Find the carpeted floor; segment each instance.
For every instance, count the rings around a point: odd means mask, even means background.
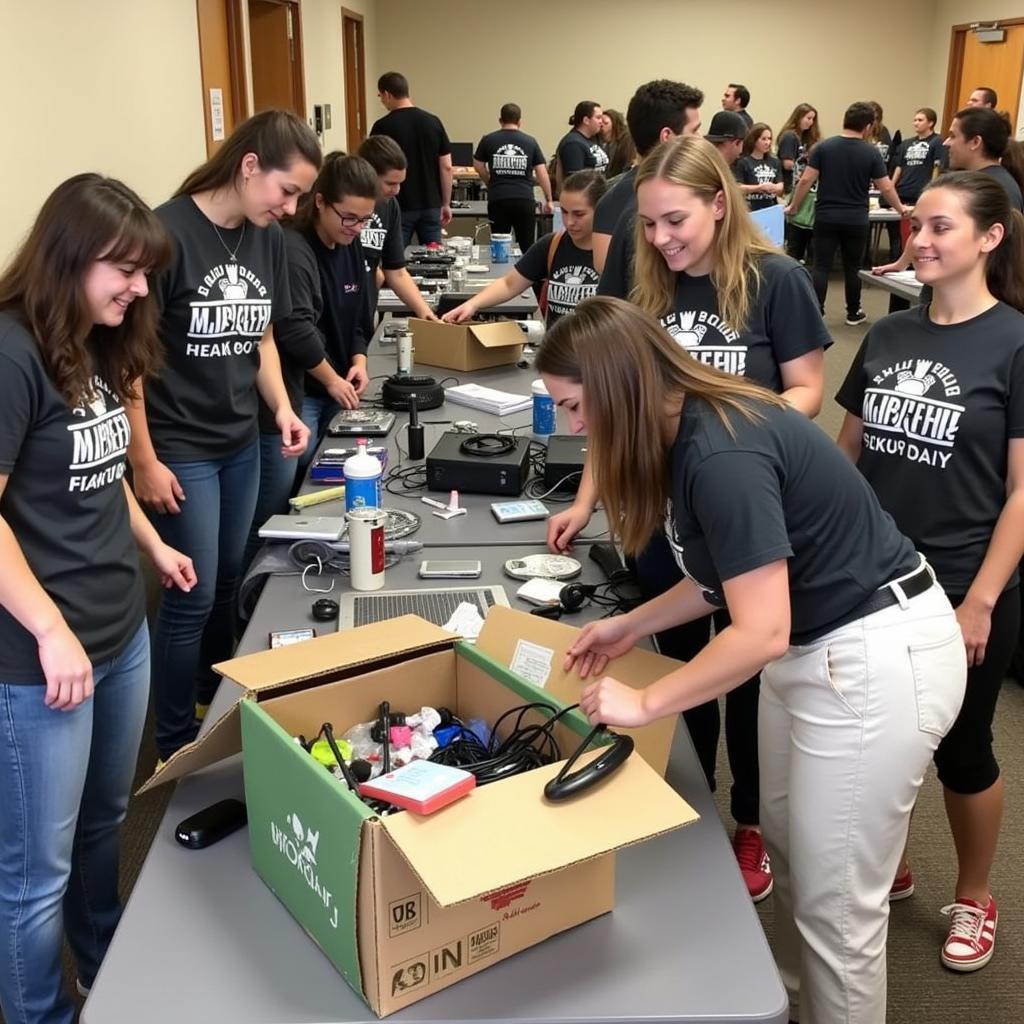
[[[986,969],[971,975],[958,975],[941,967],[938,956],[947,921],[938,911],[954,896],[955,858],[942,804],[941,789],[932,773],[925,783],[914,820],[910,849],[916,884],[915,896],[893,907],[888,944],[889,977],[888,1024],[1008,1024],[1024,1020],[1024,986],[1020,967],[1024,959],[1024,880],[1015,877],[1024,847],[1024,813],[1017,796],[1024,773],[1024,687],[1007,681],[1001,695],[995,723],[996,748],[1007,784],[1007,804],[1000,849],[991,885],[1000,907],[997,953]],[[834,437],[843,413],[831,398],[841,382],[868,325],[887,311],[887,294],[866,286],[863,305],[869,317],[867,324],[851,329],[842,324],[842,282],[835,277],[830,286],[827,321],[835,342],[827,356],[826,404],[817,422]],[[122,840],[123,892],[130,893],[170,795],[166,787],[132,800]],[[148,727],[139,762],[138,784],[150,775],[156,756]],[[727,820],[728,769],[720,755],[718,804],[723,820]],[[760,917],[770,941],[772,933],[772,898],[760,905]],[[68,962],[67,977],[74,978]]]

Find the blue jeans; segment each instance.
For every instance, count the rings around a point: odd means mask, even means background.
[[[74,955],[80,982],[91,987],[122,912],[118,894],[119,827],[125,815],[148,703],[150,668],[149,635],[144,622],[120,656],[94,667],[94,696],[68,712],[45,707],[43,684],[0,684],[0,961],[0,1009],[7,1024],[71,1024],[73,1005],[62,989],[61,952],[65,932]]]
[[[238,453],[221,459],[191,462],[167,462],[187,495],[179,514],[150,514],[161,539],[192,558],[198,582],[189,594],[175,588],[163,592],[153,635],[153,682],[156,714],[155,733],[159,756],[165,759],[196,737],[195,702],[210,703],[220,680],[210,666],[233,655],[236,620],[236,597],[242,571],[246,540],[253,518],[259,484],[259,443],[255,442]]]
[[[243,566],[247,568],[263,543],[258,534],[259,529],[272,515],[288,513],[288,498],[293,494],[299,460],[292,458],[286,458],[281,454],[282,438],[280,433],[259,435],[260,467],[258,496],[243,559]]]
[[[328,396],[307,395],[304,396],[300,415],[303,422],[310,430],[310,439],[306,451],[300,461],[300,468],[304,470],[312,460],[325,436],[330,421],[341,408],[339,404]],[[346,444],[343,438],[342,445]]]
[[[413,233],[417,235],[420,244],[441,243],[440,207],[416,210],[402,210],[401,215],[404,246],[411,245]]]

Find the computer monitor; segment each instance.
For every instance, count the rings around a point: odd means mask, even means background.
[[[452,163],[454,167],[473,167],[473,156],[474,148],[472,142],[450,142]]]

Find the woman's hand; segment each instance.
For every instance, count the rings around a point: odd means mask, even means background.
[[[151,561],[159,576],[162,587],[169,589],[174,586],[187,593],[195,586],[197,579],[192,559],[164,543],[160,542],[148,552]]]
[[[636,728],[649,724],[651,718],[644,706],[644,691],[631,688],[609,676],[604,676],[585,688],[580,698],[580,706],[592,725],[602,724],[627,728]]]
[[[873,266],[871,269],[871,273],[876,276],[881,276],[888,273],[896,272],[902,269],[899,261],[879,266]]]
[[[966,651],[968,667],[981,665],[984,660],[987,644],[991,629],[991,610],[968,597],[954,610],[963,635]]]
[[[275,421],[282,434],[282,446],[281,450],[283,457],[288,458],[298,457],[305,452],[309,440],[310,430],[294,412],[288,404],[276,413]]]
[[[563,665],[565,672],[575,667],[581,678],[602,674],[609,661],[626,653],[634,647],[641,636],[632,625],[628,615],[624,615],[589,623],[581,630],[579,635],[567,652]]]
[[[147,464],[133,466],[133,487],[136,498],[143,505],[160,514],[179,514],[181,510],[179,503],[186,501],[186,495],[175,475],[167,466],[156,459]]]
[[[571,548],[572,542],[576,535],[588,525],[593,512],[584,507],[574,504],[567,509],[551,517],[548,522],[546,542],[549,550],[555,553],[563,553]]]
[[[62,619],[59,624],[38,638],[38,653],[46,684],[44,702],[46,706],[56,710],[72,710],[91,697],[93,692],[93,675],[91,663],[80,642]]]
[[[471,320],[477,311],[475,304],[472,300],[468,300],[444,315],[441,319],[442,322],[456,324]]]

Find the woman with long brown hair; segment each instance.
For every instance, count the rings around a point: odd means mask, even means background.
[[[193,556],[201,583],[191,594],[166,593],[161,601],[153,637],[156,742],[163,761],[197,734],[196,718],[211,701],[219,679],[210,666],[232,654],[236,620],[235,598],[259,482],[258,398],[262,397],[273,413],[284,457],[298,457],[305,449],[309,431],[292,409],[285,390],[272,324],[291,310],[284,246],[279,220],[294,213],[299,197],[311,187],[322,159],[317,138],[299,117],[286,111],[269,110],[240,124],[210,159],[187,177],[171,200],[155,210],[174,240],[174,263],[157,280],[163,367],[159,376],[146,382],[138,399],[127,406],[133,432],[130,454],[135,492],[162,537]]]
[[[957,620],[931,570],[880,507],[871,490],[825,434],[779,396],[747,380],[720,372],[691,358],[651,316],[615,298],[594,298],[550,329],[534,363],[575,434],[586,431],[598,493],[626,553],[636,555],[664,526],[684,580],[625,615],[586,625],[568,653],[566,665],[590,680],[579,700],[591,722],[634,728],[714,699],[762,671],[759,731],[761,758],[761,821],[776,871],[776,955],[795,1019],[881,1024],[885,1017],[885,943],[889,891],[914,801],[930,756],[957,713],[964,691],[965,657]],[[642,690],[615,680],[613,660],[653,633],[708,615],[712,607],[728,607],[730,622],[691,661]]]
[[[137,547],[147,554],[164,586],[188,591],[196,582],[190,559],[163,543],[123,481],[130,428],[123,406],[158,363],[155,304],[149,293],[149,278],[170,260],[170,242],[160,222],[135,193],[118,181],[86,173],[66,180],[47,198],[25,242],[0,277],[0,602],[0,927],[5,951],[0,958],[0,1010],[8,1024],[71,1023],[75,1011],[61,984],[61,952],[65,932],[76,963],[80,991],[91,986],[119,920],[118,867],[119,827],[126,809],[148,702],[151,657]]]

